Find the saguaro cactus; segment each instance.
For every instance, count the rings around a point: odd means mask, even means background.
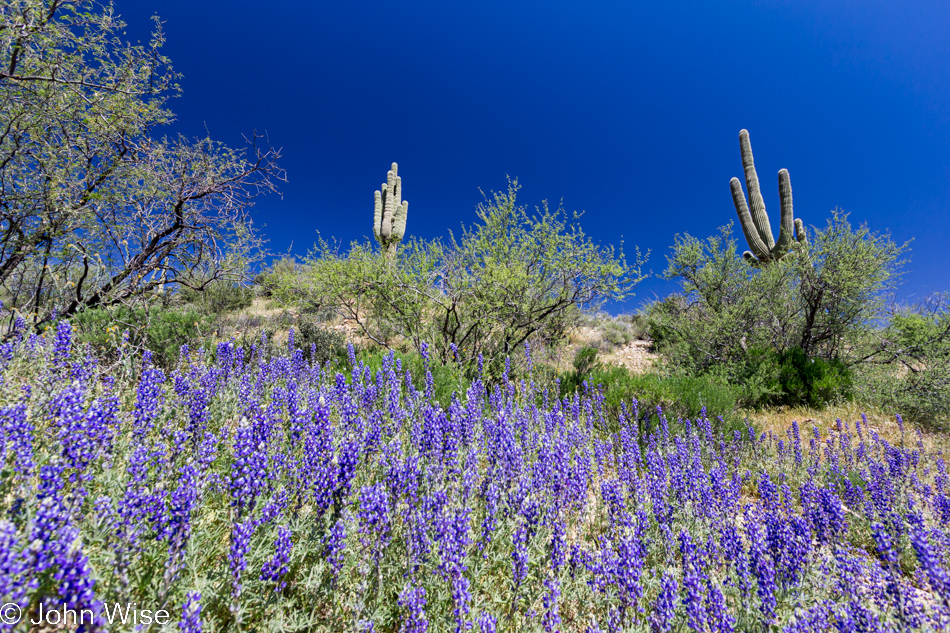
[[[732,178],[730,183],[733,200],[745,238],[751,249],[743,254],[746,260],[753,264],[773,262],[782,258],[794,249],[807,249],[807,235],[801,220],[793,217],[792,192],[788,170],[783,168],[778,172],[779,190],[781,205],[780,231],[778,241],[774,240],[754,164],[748,130],[742,129],[739,134],[741,156],[751,209],[751,214],[739,178]]]
[[[395,253],[396,244],[403,238],[405,231],[408,206],[408,202],[401,199],[402,193],[401,179],[397,172],[398,167],[395,161],[387,175],[387,181],[375,193],[374,236],[389,256]]]

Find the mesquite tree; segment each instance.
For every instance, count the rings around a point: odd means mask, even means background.
[[[519,350],[526,341],[558,344],[580,308],[598,307],[605,300],[622,300],[643,277],[641,269],[645,259],[637,249],[634,261],[628,264],[621,250],[595,243],[579,226],[579,215],[569,215],[563,208],[549,209],[546,203],[532,213],[525,206],[516,204],[517,181],[512,181],[505,192],[497,192],[476,207],[477,221],[449,239],[411,240],[400,250],[398,262],[377,255],[369,244],[353,243],[347,252],[340,252],[340,244],[319,242],[301,267],[272,271],[266,282],[277,298],[304,306],[314,312],[327,311],[353,321],[366,337],[393,349],[406,341],[421,351],[423,342],[431,344],[442,362],[455,358],[472,367],[481,354],[486,361],[499,361]]]
[[[256,133],[245,150],[237,151],[211,139],[158,136],[158,129],[174,120],[166,102],[181,91],[169,60],[160,53],[165,39],[157,18],[150,43],[135,47],[122,39],[124,25],[114,14],[112,5],[82,0],[10,0],[0,5],[0,297],[7,308],[15,308],[35,327],[88,308],[105,307],[157,294],[168,284],[200,289],[215,279],[236,279],[243,276],[247,260],[261,252],[249,213],[254,197],[273,191],[283,174],[276,164],[280,152],[259,147]]]

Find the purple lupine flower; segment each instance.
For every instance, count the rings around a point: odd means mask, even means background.
[[[152,367],[151,361],[152,353],[146,350],[143,354],[142,365],[143,369],[137,389],[137,396],[133,414],[134,423],[133,434],[136,438],[141,438],[148,434],[153,427],[161,405],[161,399],[164,392],[162,386],[165,380],[165,373],[157,368]]]
[[[711,579],[707,578],[706,583],[706,596],[705,600],[706,608],[706,614],[710,629],[715,633],[733,633],[736,620],[729,614],[722,591],[713,583]]]
[[[61,492],[63,488],[62,476],[63,472],[63,464],[47,464],[40,467],[38,503],[29,539],[29,550],[31,554],[31,565],[35,573],[42,573],[55,564],[58,553],[58,542],[61,531],[67,527],[68,513],[64,506]]]
[[[230,485],[232,506],[237,508],[239,515],[243,516],[252,510],[264,486],[264,474],[267,468],[266,447],[259,447],[255,441],[253,427],[244,417],[235,433],[234,448],[235,457],[231,470]]]
[[[267,581],[275,583],[275,591],[280,592],[287,586],[284,577],[289,570],[288,566],[292,545],[290,529],[285,526],[278,527],[278,535],[275,541],[275,555],[264,563],[260,576],[261,580]]]
[[[486,612],[482,612],[479,616],[477,620],[479,628],[479,633],[496,633],[497,627],[497,618]]]
[[[563,520],[555,520],[553,524],[551,543],[551,567],[554,574],[557,574],[559,570],[565,563],[565,529]]]
[[[168,529],[170,534],[169,557],[166,562],[165,581],[165,586],[169,587],[176,578],[184,562],[185,550],[191,535],[191,514],[197,502],[197,484],[195,470],[189,463],[180,469],[180,484],[171,497],[171,509]]]
[[[620,612],[623,619],[631,609],[636,609],[643,590],[640,580],[645,552],[642,542],[642,536],[639,532],[644,524],[640,523],[638,530],[631,536],[621,538],[617,545],[616,557],[613,561],[611,572],[620,600]]]
[[[18,404],[6,407],[0,408],[0,428],[3,434],[4,446],[0,446],[2,460],[5,464],[10,458],[6,451],[12,451],[13,464],[14,470],[20,478],[30,477],[34,468],[33,439],[33,426],[28,419],[26,400]]]
[[[179,629],[180,633],[202,633],[201,612],[201,606],[200,602],[201,596],[200,592],[196,591],[192,591],[187,594],[185,602],[182,609],[182,617],[179,623]]]
[[[687,530],[682,530],[679,536],[680,548],[683,564],[683,583],[684,595],[683,602],[685,607],[689,627],[696,631],[705,631],[706,611],[703,605],[701,583],[703,574],[701,561],[691,537]]]
[[[55,334],[53,350],[53,359],[54,367],[58,370],[62,370],[66,368],[70,355],[72,344],[72,329],[71,324],[67,321],[60,321],[57,325]]]
[[[276,520],[282,514],[289,504],[289,499],[286,490],[281,490],[272,501],[265,505],[262,509],[259,517],[254,520],[255,528],[268,524]]]
[[[360,456],[360,443],[356,441],[344,442],[340,447],[337,457],[337,470],[335,488],[333,494],[333,501],[335,510],[339,513],[342,508],[343,502],[350,492],[352,481],[355,475]]]
[[[950,609],[950,574],[928,541],[926,532],[922,529],[914,529],[911,534],[911,543],[926,577],[931,587],[940,597],[944,604],[945,608]]]
[[[55,396],[51,405],[52,412],[56,419],[57,435],[62,445],[62,456],[65,461],[65,466],[76,471],[68,478],[73,482],[80,480],[87,465],[95,459],[98,446],[98,429],[87,429],[86,418],[83,408],[84,392],[77,383],[67,388]]]
[[[95,584],[87,557],[83,554],[78,529],[67,526],[62,529],[59,535],[59,542],[54,579],[58,584],[58,591],[63,607],[77,612],[88,611],[93,615],[93,630],[104,626],[105,622],[103,615],[102,603],[97,599],[94,589]]]
[[[27,588],[25,576],[28,570],[28,558],[22,550],[15,525],[3,518],[0,522],[0,597],[14,603],[23,608],[27,606],[26,593]]]
[[[513,580],[516,591],[527,576],[528,554],[527,546],[528,544],[528,531],[523,521],[514,532],[512,537],[513,547],[512,557],[513,561],[512,566]]]
[[[771,622],[775,617],[776,600],[775,571],[772,561],[768,555],[759,526],[761,520],[752,510],[752,506],[746,506],[745,521],[749,545],[752,570],[757,582],[757,594],[760,599],[760,609],[766,622]]]
[[[399,597],[398,603],[406,612],[400,627],[400,633],[425,633],[428,629],[428,621],[425,614],[426,598],[426,593],[424,587],[414,587],[408,582]]]
[[[607,628],[608,633],[620,633],[623,625],[623,616],[620,610],[613,607],[608,607]]]
[[[470,581],[463,575],[467,568],[465,563],[466,549],[470,544],[468,510],[464,509],[456,512],[450,517],[443,517],[439,522],[437,539],[440,544],[441,561],[439,566],[441,571],[452,584],[452,593],[455,606],[454,613],[456,620],[456,633],[461,633],[468,628],[468,623],[465,619],[470,610],[469,603],[472,597],[469,591]]]
[[[242,592],[242,586],[241,581],[243,572],[246,570],[247,564],[246,556],[250,546],[250,540],[253,534],[254,528],[253,522],[249,520],[232,525],[231,542],[229,552],[229,564],[232,582],[232,601],[231,612],[236,615],[238,614],[239,599]]]
[[[384,483],[370,486],[366,486],[361,489],[359,495],[358,529],[363,545],[372,551],[374,559],[378,561],[388,540],[390,523],[389,513],[389,498]]]
[[[665,571],[660,582],[660,589],[649,619],[651,628],[654,633],[669,633],[672,629],[676,606],[676,600],[679,588],[676,579],[670,571]]]
[[[558,626],[560,625],[561,620],[559,612],[560,584],[558,578],[554,576],[545,579],[544,584],[546,591],[543,597],[543,603],[545,610],[543,621],[544,629],[546,633],[550,633],[559,632]]]
[[[324,544],[326,553],[325,555],[332,571],[334,584],[342,569],[344,558],[346,531],[346,526],[343,520],[339,519],[324,540]]]

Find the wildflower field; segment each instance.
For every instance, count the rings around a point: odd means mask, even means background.
[[[825,437],[796,423],[782,437],[750,430],[724,435],[712,411],[696,420],[668,420],[661,411],[641,412],[632,397],[618,420],[606,415],[597,389],[563,400],[534,384],[531,372],[490,386],[477,376],[445,409],[434,399],[430,374],[420,390],[392,355],[375,372],[354,357],[337,367],[310,365],[291,339],[283,355],[223,343],[212,353],[183,349],[177,368],[167,371],[128,356],[107,369],[75,346],[68,322],[43,337],[21,333],[2,345],[2,518],[0,522],[0,598],[5,603],[3,630],[31,630],[25,618],[64,609],[87,615],[80,630],[477,632],[541,631],[937,631],[950,629],[950,484],[943,459],[907,427],[898,444],[883,440],[862,419],[839,421],[837,432]],[[121,621],[129,605],[171,615],[163,621]],[[24,617],[17,623],[6,620],[12,604]]]

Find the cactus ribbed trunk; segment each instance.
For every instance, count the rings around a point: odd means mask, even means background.
[[[408,202],[402,200],[402,188],[401,179],[398,175],[398,165],[394,161],[390,170],[387,174],[387,180],[375,194],[374,217],[374,236],[379,243],[387,258],[394,258],[397,245],[402,239],[405,233],[408,206]]]
[[[807,238],[802,221],[794,219],[790,179],[788,169],[781,169],[778,174],[778,179],[781,209],[779,237],[777,243],[773,236],[755,168],[748,130],[742,129],[740,133],[740,152],[749,199],[748,205],[739,178],[731,178],[730,183],[731,193],[743,233],[751,250],[742,254],[746,260],[753,264],[766,263],[781,259],[794,249],[807,255]]]

